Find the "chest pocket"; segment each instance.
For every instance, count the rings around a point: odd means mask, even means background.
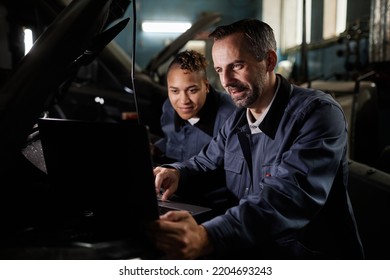
[[[245,188],[244,184],[250,184],[250,179],[245,163],[245,159],[241,156],[235,154],[229,153],[225,153],[225,161],[224,166],[226,177],[226,184],[228,189],[232,192],[238,197],[241,197]],[[249,181],[247,183],[245,178]]]

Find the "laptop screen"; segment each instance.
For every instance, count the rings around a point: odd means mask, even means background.
[[[38,122],[44,156],[52,193],[58,212],[67,215],[92,215],[115,222],[126,223],[156,219],[158,218],[157,202],[155,193],[152,161],[149,148],[148,132],[145,126],[127,122],[117,123],[41,118]]]

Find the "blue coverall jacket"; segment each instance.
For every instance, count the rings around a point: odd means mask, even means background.
[[[207,95],[205,103],[199,113],[200,121],[193,126],[179,117],[168,99],[163,103],[163,112],[160,120],[162,130],[165,136],[154,143],[154,144],[166,157],[175,161],[184,161],[199,153],[202,148],[211,141],[212,137],[216,135],[226,120],[232,113],[236,107],[229,94],[217,91],[211,87]]]
[[[259,127],[263,133],[251,134],[246,117],[246,109],[238,109],[226,122],[215,138],[196,156],[189,160],[171,165],[180,171],[180,188],[186,188],[185,181],[193,175],[201,172],[224,168],[227,188],[240,200],[239,204],[229,209],[226,213],[203,223],[214,245],[216,258],[295,259],[363,259],[363,252],[347,190],[348,172],[347,147],[347,122],[341,107],[331,95],[317,90],[297,87],[278,75],[281,83],[273,104]]]

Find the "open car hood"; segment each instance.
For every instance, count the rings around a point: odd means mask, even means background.
[[[119,14],[113,15],[112,11],[118,12],[125,2],[130,3],[130,1],[114,0],[74,0],[62,10],[45,31],[36,41],[29,53],[22,59],[0,90],[0,178],[4,178],[14,167],[15,162],[32,128],[44,110],[47,103],[52,97],[53,93],[75,73],[77,66],[98,55],[105,45],[118,34],[127,22],[123,22],[106,33],[103,33],[104,29],[111,20]],[[52,13],[58,12],[58,5],[51,8]],[[64,4],[70,1],[59,1]]]

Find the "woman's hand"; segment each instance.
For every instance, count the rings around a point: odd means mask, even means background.
[[[156,193],[158,194],[162,193],[162,197],[161,198],[162,200],[166,200],[174,194],[177,190],[180,176],[179,172],[175,169],[171,168],[158,167],[154,168],[155,183]]]

